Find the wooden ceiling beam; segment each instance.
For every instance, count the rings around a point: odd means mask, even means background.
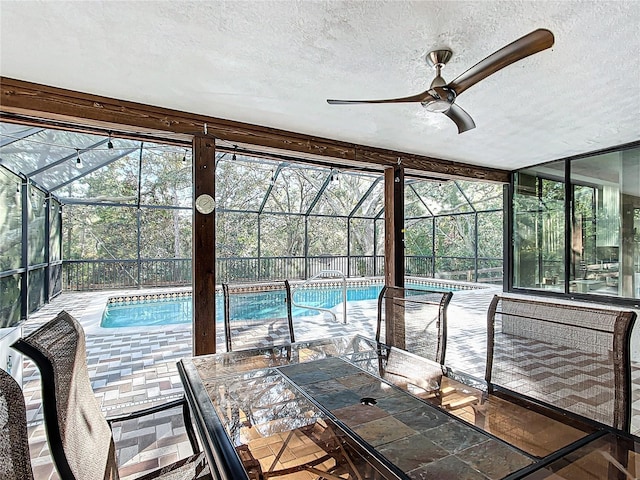
[[[0,76],[0,112],[91,125],[118,130],[130,129],[136,132],[160,136],[170,134],[173,139],[184,136],[183,140],[190,140],[193,136],[204,134],[233,143],[247,144],[272,149],[295,152],[301,156],[330,158],[388,167],[397,165],[399,158],[404,169],[426,172],[444,179],[453,178],[474,179],[506,183],[509,179],[509,171],[478,166],[418,155],[360,145],[262,126],[121,100],[8,78]]]

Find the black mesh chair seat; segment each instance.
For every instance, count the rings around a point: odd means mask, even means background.
[[[445,361],[447,329],[447,310],[453,294],[449,291],[445,292],[400,287],[384,286],[378,297],[378,311],[376,339],[388,345],[397,347],[441,364]]]
[[[263,284],[241,285],[234,285],[222,284],[224,300],[224,326],[227,352],[277,345],[284,345],[294,343],[295,339],[290,299],[292,294],[289,283],[286,279],[284,282],[271,282]],[[252,306],[247,309],[247,302]]]
[[[496,295],[489,306],[487,321],[487,358],[485,378],[491,392],[497,388],[536,400],[621,430],[629,431],[631,413],[630,336],[637,313],[629,310],[564,301],[555,302],[525,297]]]
[[[33,480],[28,441],[25,403],[22,391],[20,387],[10,374],[0,368],[0,478],[4,480]]]
[[[51,454],[59,474],[63,480],[117,480],[119,476],[111,427],[113,423],[140,417],[178,406],[182,406],[186,430],[195,454],[176,463],[143,476],[138,480],[158,479],[167,480],[210,479],[204,455],[200,453],[189,415],[188,407],[184,398],[173,402],[129,414],[123,417],[107,419],[103,416],[91,386],[87,368],[85,339],[82,327],[69,313],[62,311],[56,317],[33,332],[17,341],[13,346],[35,362],[41,372],[45,426]]]

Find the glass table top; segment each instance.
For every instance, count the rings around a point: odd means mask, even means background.
[[[609,433],[571,452],[545,467],[523,478],[530,480],[600,480],[604,479],[619,480],[634,480],[640,475],[640,444],[634,439],[613,433]]]
[[[597,428],[561,418],[488,394],[480,381],[450,374],[446,368],[434,362],[360,336],[296,343],[286,346],[202,356],[181,360],[183,380],[204,391],[205,395],[196,395],[201,417],[214,415],[250,479],[266,478],[303,479],[358,479],[399,478],[478,479],[523,478],[531,473],[541,458],[584,439],[595,432]],[[553,470],[547,476],[526,478],[556,478]]]

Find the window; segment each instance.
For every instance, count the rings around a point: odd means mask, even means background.
[[[550,290],[572,294],[601,295],[640,299],[640,149],[632,148],[571,160],[555,162],[517,172],[514,177],[513,216],[513,287],[520,288]]]

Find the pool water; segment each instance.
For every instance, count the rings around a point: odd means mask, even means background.
[[[159,300],[137,301],[129,303],[112,303],[108,304],[102,318],[101,327],[110,328],[173,325],[187,323],[191,321],[192,317],[192,304],[191,297],[179,297],[181,298]]]
[[[189,323],[192,319],[192,300],[190,296],[176,298],[141,301],[126,303],[109,303],[103,315],[101,327],[110,328],[170,325]],[[230,313],[232,321],[243,319],[261,320],[271,318],[286,318],[285,290],[230,295]],[[301,289],[294,292],[294,303],[330,309],[342,302],[344,290],[340,287],[328,288]],[[376,300],[383,286],[374,284],[369,286],[347,287],[347,301]],[[222,294],[216,296],[216,322],[224,322],[224,309]],[[293,307],[292,312],[294,317],[316,315],[318,311],[305,308]],[[453,287],[440,288],[429,285],[411,285],[411,288],[445,291],[456,291]]]

